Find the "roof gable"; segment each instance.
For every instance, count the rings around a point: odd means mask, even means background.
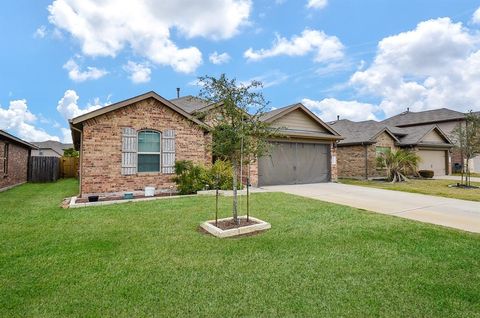
[[[444,132],[436,125],[431,125],[429,126],[420,126],[408,127],[402,128],[408,133],[405,137],[401,138],[401,145],[415,145],[424,144],[437,145],[441,144],[453,146],[452,142]]]
[[[280,128],[284,128],[285,130],[313,132],[326,134],[337,137],[341,136],[337,132],[302,104],[298,103],[263,114],[261,120],[265,122],[271,123],[273,127]]]
[[[187,112],[170,101],[162,97],[156,93],[152,91],[114,104],[104,107],[71,119],[70,122],[73,126],[81,123],[87,120],[122,108],[150,98],[154,99],[178,113],[193,122],[207,130],[208,126]]]

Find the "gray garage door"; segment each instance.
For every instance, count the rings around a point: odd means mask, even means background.
[[[330,146],[323,144],[300,143],[276,142],[271,145],[273,146],[268,156],[260,158],[259,163],[259,186],[273,185],[300,184],[326,182],[330,181]]]

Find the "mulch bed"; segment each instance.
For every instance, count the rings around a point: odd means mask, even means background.
[[[218,221],[218,222],[216,226],[214,221],[209,223],[223,230],[227,230],[242,227],[258,224],[258,222],[253,221],[250,219],[247,223],[247,220],[242,218],[243,219],[239,219],[239,224],[236,224],[233,219]]]
[[[176,195],[176,193],[159,193],[161,194],[157,194],[154,196],[149,196],[147,197],[143,195],[137,195],[133,196],[133,199],[147,198],[162,197],[166,197]],[[123,196],[116,196],[114,197],[100,197],[97,202],[111,201],[120,200],[124,200]],[[76,199],[76,203],[89,203],[88,197],[84,198],[78,198]]]

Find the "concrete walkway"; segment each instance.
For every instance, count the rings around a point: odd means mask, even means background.
[[[445,180],[450,180],[459,181],[461,180],[461,176],[456,176],[448,175],[446,176],[434,176],[434,179]],[[471,177],[471,182],[476,182],[480,183],[480,177]]]
[[[320,200],[367,210],[384,214],[392,215],[405,218],[449,227],[477,233],[480,233],[480,202],[467,201],[419,194],[349,185],[333,183],[323,183],[319,184],[298,185],[278,186],[269,186],[264,188],[270,191],[283,192]]]

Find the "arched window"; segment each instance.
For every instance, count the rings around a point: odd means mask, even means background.
[[[151,130],[144,130],[138,132],[138,172],[157,172],[161,171],[161,135],[159,132]]]

